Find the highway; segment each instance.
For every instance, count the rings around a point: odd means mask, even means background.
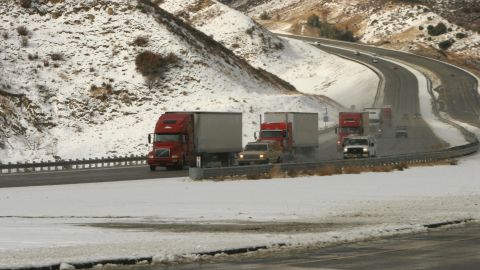
[[[480,126],[478,119],[479,108],[478,103],[478,96],[473,91],[477,85],[476,80],[469,74],[457,68],[432,60],[406,53],[392,51],[354,43],[348,43],[322,39],[303,37],[299,39],[310,41],[320,41],[325,44],[347,47],[351,50],[346,50],[324,46],[319,46],[322,50],[351,58],[355,57],[357,61],[372,65],[381,71],[385,78],[384,104],[392,105],[398,124],[409,126],[409,138],[395,138],[393,128],[387,129],[377,142],[379,156],[392,155],[405,153],[424,152],[436,150],[446,143],[436,137],[426,123],[421,119],[414,119],[413,115],[419,111],[418,86],[416,78],[407,70],[388,61],[381,60],[377,63],[372,63],[372,57],[363,53],[359,56],[353,55],[352,48],[394,58],[398,58],[432,70],[441,78],[444,89],[449,89],[443,95],[449,110],[457,119]],[[51,172],[28,174],[0,175],[0,188],[40,185],[51,185],[118,181],[188,176],[188,171],[163,171],[150,172],[147,167],[137,167],[115,168],[73,171]],[[336,151],[336,135],[332,132],[319,137],[320,145],[317,156],[317,160],[341,159],[341,154]],[[398,117],[405,114],[409,115],[408,121]],[[453,103],[458,106],[448,105]]]
[[[318,41],[324,44],[329,45],[345,47],[353,50],[366,51],[371,53],[375,53],[380,57],[384,56],[393,58],[419,66],[435,73],[440,79],[442,85],[439,92],[441,102],[445,105],[445,109],[448,114],[457,120],[468,123],[475,126],[480,127],[480,96],[478,92],[478,82],[472,75],[456,67],[436,60],[419,56],[409,53],[396,51],[365,45],[358,43],[353,43],[327,39],[310,37],[302,37],[290,35],[277,34],[281,36],[298,39],[306,41]]]
[[[382,270],[386,269],[393,270],[418,269],[431,270],[469,270],[480,269],[480,224],[475,223],[450,230],[442,229],[426,233],[400,236],[396,237],[316,249],[315,248],[273,252],[261,254],[256,258],[246,255],[230,256],[223,260],[214,258],[210,261],[186,265],[130,267],[124,267],[128,269],[159,270],[163,269],[176,270],[205,269],[258,269],[273,270],[302,269],[371,270]]]

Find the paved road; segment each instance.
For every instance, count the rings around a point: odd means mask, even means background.
[[[248,256],[232,256],[226,259],[216,259],[216,262],[210,262],[173,266],[141,267],[128,267],[128,269],[152,269],[156,270],[167,269],[187,270],[192,269],[258,269],[292,270],[309,269],[342,270],[402,270],[409,269],[440,270],[475,270],[480,269],[480,224],[476,223],[449,230],[438,230],[422,234],[410,235],[373,241],[342,245],[334,247],[307,250],[263,255],[261,259]]]
[[[446,143],[437,138],[425,121],[422,119],[416,119],[412,116],[420,112],[418,92],[418,82],[415,76],[406,69],[395,64],[389,61],[381,60],[377,63],[372,63],[372,58],[370,55],[362,54],[358,56],[354,55],[351,50],[347,50],[325,46],[319,46],[319,48],[327,52],[355,59],[357,61],[371,65],[380,70],[385,78],[385,85],[384,98],[382,104],[373,104],[377,106],[384,105],[392,105],[393,113],[395,120],[391,128],[386,128],[384,133],[381,137],[377,138],[378,152],[379,156],[431,151],[436,150]],[[335,155],[338,159],[339,155],[331,152],[336,151],[336,147],[329,147],[328,145],[335,145],[336,136],[330,134],[330,139],[323,139],[327,141],[320,146],[320,151],[325,154],[322,156],[329,158]],[[395,138],[394,129],[396,124],[408,126],[409,134],[409,138]],[[408,115],[408,120],[403,118],[404,115]]]
[[[137,180],[163,178],[188,176],[188,170],[176,171],[170,171],[157,169],[154,173],[150,171],[147,166],[136,166],[134,167],[129,167],[97,169],[92,169],[65,171],[50,172],[28,173],[13,174],[7,175],[0,175],[0,188],[34,186],[68,184],[91,183],[117,181]]]
[[[478,92],[478,82],[472,75],[454,66],[446,64],[442,62],[408,53],[389,50],[376,47],[363,45],[358,43],[351,43],[339,41],[320,38],[302,37],[287,35],[279,35],[288,37],[295,38],[307,41],[319,41],[326,44],[345,47],[358,50],[363,50],[375,53],[380,56],[385,56],[409,62],[434,72],[441,80],[442,86],[439,92],[441,102],[445,105],[445,109],[448,114],[458,120],[480,127],[480,96]]]

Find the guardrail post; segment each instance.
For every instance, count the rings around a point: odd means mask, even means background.
[[[9,166],[7,170],[8,173],[11,173],[11,169],[10,165],[11,167],[11,162],[8,163]],[[17,170],[18,170],[18,169],[17,168]]]

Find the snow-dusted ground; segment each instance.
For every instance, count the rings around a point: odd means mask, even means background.
[[[236,111],[244,113],[244,143],[253,140],[253,132],[258,126],[258,115],[265,111],[288,111],[323,112],[327,106],[332,115],[329,126],[336,122],[335,109],[316,99],[296,93],[287,93],[283,87],[261,79],[233,57],[211,49],[212,45],[200,40],[191,31],[166,20],[156,20],[150,12],[143,13],[132,1],[67,1],[45,4],[34,3],[31,9],[22,8],[13,0],[0,2],[0,13],[5,24],[0,25],[1,41],[0,90],[13,94],[25,95],[23,99],[0,95],[0,162],[27,162],[44,160],[86,158],[147,153],[146,134],[152,131],[157,118],[162,112],[170,110]],[[199,16],[192,25],[209,34],[215,30],[214,37],[253,65],[267,70],[291,82],[302,92],[328,95],[338,93],[360,92],[365,99],[354,102],[369,103],[371,93],[376,90],[378,79],[375,74],[363,66],[328,55],[307,44],[277,38],[245,16],[213,1],[215,6],[205,12],[218,12],[218,16],[206,16],[210,13],[190,12]],[[179,59],[178,64],[173,66],[156,83],[151,84],[136,70],[135,57],[146,49],[163,55],[174,53]],[[166,1],[165,7],[173,12],[186,9],[186,5],[199,1]],[[17,30],[20,25],[28,29],[27,43],[22,45],[22,39]],[[133,44],[137,37],[145,37],[148,41],[144,47]],[[246,33],[246,28],[256,26],[251,36]],[[60,60],[54,60],[53,54],[62,56]],[[350,107],[351,101],[342,103]]]
[[[167,0],[161,6],[170,12],[181,17],[203,32],[208,34],[256,67],[264,69],[276,75],[294,85],[298,91],[309,94],[324,95],[335,100],[347,108],[353,105],[358,108],[370,107],[375,96],[379,80],[375,73],[364,66],[324,52],[307,43],[298,40],[281,38],[270,32],[241,12],[232,9],[216,1],[189,0],[180,2],[173,0]]]
[[[90,184],[0,189],[0,268],[130,257],[155,256],[157,261],[189,253],[227,248],[284,243],[293,245],[329,243],[361,239],[404,232],[421,231],[424,224],[460,219],[480,219],[480,183],[476,174],[480,155],[461,160],[457,166],[446,165],[442,166],[413,168],[393,173],[363,173],[359,175],[342,175],[288,179],[229,181],[218,182],[210,181],[195,182],[185,178]],[[167,230],[157,230],[146,227],[142,228],[142,224],[188,223],[205,224],[236,224],[258,222],[283,222],[303,222],[323,224],[336,224],[317,232],[235,232],[174,232]],[[127,229],[109,229],[86,226],[95,223],[137,223],[138,227]]]

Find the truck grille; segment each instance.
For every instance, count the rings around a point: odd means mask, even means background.
[[[155,150],[155,156],[158,158],[166,158],[170,157],[170,149],[163,148],[159,148]]]
[[[255,154],[246,154],[248,155],[244,155],[244,159],[248,159],[246,160],[253,159],[259,159],[259,155]]]
[[[350,154],[354,154],[356,155],[363,154],[363,148],[349,148],[347,153]]]

